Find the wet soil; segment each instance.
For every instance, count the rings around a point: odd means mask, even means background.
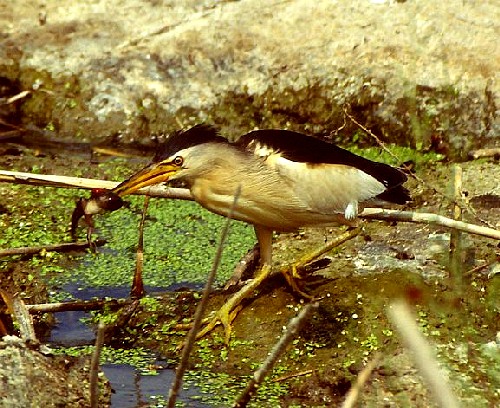
[[[496,406],[500,399],[499,352],[499,250],[497,241],[464,234],[462,258],[463,283],[459,287],[449,276],[449,231],[441,227],[404,223],[392,224],[374,221],[364,224],[364,234],[331,251],[325,258],[329,266],[303,275],[307,290],[321,301],[319,308],[304,326],[278,363],[269,383],[283,387],[272,395],[262,391],[258,406],[333,406],[340,403],[364,366],[380,352],[380,361],[360,395],[360,406],[427,407],[434,405],[432,397],[386,315],[387,308],[394,299],[404,298],[411,304],[420,328],[430,343],[458,398],[465,404],[480,407]],[[229,348],[224,347],[220,328],[198,343],[190,361],[193,375],[209,372],[229,375],[241,387],[283,333],[283,329],[305,302],[290,291],[280,274],[275,274],[246,303],[236,320]],[[120,328],[108,340],[109,344],[130,347],[146,347],[175,364],[179,356],[178,346],[184,339],[185,331],[179,329],[177,323],[191,321],[200,294],[190,289],[158,293],[148,301],[141,302]],[[71,255],[39,257],[0,258],[1,288],[10,293],[19,293],[26,303],[41,303],[54,298],[57,287],[47,287],[46,263],[58,266],[62,273],[70,273],[76,262]],[[89,177],[107,178],[100,167],[90,164],[89,157],[39,151],[13,144],[0,155],[0,169]],[[453,202],[447,198],[452,165],[445,163],[428,163],[416,169],[419,180],[412,179],[409,183],[414,198],[413,209],[450,216]],[[307,229],[299,233],[276,235],[274,247],[276,270],[339,234],[339,229]],[[3,229],[17,224],[21,216],[26,223],[35,222],[39,207],[30,187],[20,187],[0,183],[0,215]],[[499,165],[494,161],[463,162],[464,183],[469,199],[486,194],[498,195]],[[500,208],[492,207],[491,201],[471,200],[464,207],[466,220],[499,228]],[[33,225],[34,229],[54,230],[53,240],[65,240],[69,221],[66,216],[71,205],[71,200],[63,206],[61,218],[50,221],[53,225]],[[211,298],[208,310],[216,310],[229,295],[218,290]],[[50,329],[51,316],[35,316],[35,325],[40,333]],[[117,179],[141,165],[145,160],[136,160],[126,169],[117,170]],[[210,377],[212,392],[216,394],[228,384]],[[3,247],[15,246],[15,242],[4,242]],[[83,194],[75,190],[74,198]]]

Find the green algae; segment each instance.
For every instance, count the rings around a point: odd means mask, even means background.
[[[195,203],[169,200],[151,199],[144,231],[144,265],[143,276],[146,286],[165,287],[180,283],[203,284],[210,270],[224,222],[224,218],[208,212]],[[142,212],[141,198],[132,197],[130,209],[123,209],[114,213],[105,215],[96,220],[98,235],[104,237],[108,242],[104,250],[98,250],[97,254],[90,253],[83,257],[81,263],[72,271],[72,279],[89,286],[117,286],[130,284],[135,266],[135,260],[138,237],[138,225]],[[252,228],[242,223],[233,222],[225,247],[217,279],[217,283],[223,283],[231,274],[235,264],[253,245],[255,240]]]

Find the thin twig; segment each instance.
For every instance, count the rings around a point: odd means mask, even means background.
[[[4,249],[0,249],[0,257],[10,256],[17,255],[32,255],[37,254],[43,252],[58,252],[77,251],[81,251],[87,248],[91,245],[87,242],[82,242],[80,243],[65,243],[59,244],[47,245],[28,247],[23,247]],[[92,242],[92,246],[102,246],[107,242],[104,240],[97,240]]]
[[[104,341],[104,335],[106,328],[105,323],[99,322],[98,326],[97,333],[94,350],[92,356],[90,370],[90,404],[91,408],[97,408],[99,400],[99,389],[98,384],[99,364],[100,356]]]
[[[490,238],[500,240],[500,231],[492,228],[479,226],[479,225],[453,220],[447,217],[431,213],[420,213],[404,211],[376,208],[365,208],[363,212],[359,215],[360,218],[373,219],[392,221],[400,221],[438,225],[452,229],[456,229],[465,232]]]
[[[381,353],[376,353],[372,359],[368,363],[359,374],[357,378],[356,382],[350,389],[347,394],[343,404],[342,403],[342,408],[353,408],[355,405],[361,391],[364,385],[369,378],[372,372],[378,364],[381,357]]]
[[[33,92],[29,91],[21,91],[21,92],[15,95],[8,98],[0,98],[0,105],[4,105],[11,104],[21,99],[25,98]]]
[[[407,303],[402,300],[392,302],[388,309],[388,316],[398,331],[406,347],[412,354],[414,362],[431,391],[434,399],[438,406],[445,408],[458,408],[459,404],[446,379],[441,372],[437,361],[429,344],[421,333],[415,321],[416,319],[413,315]]]
[[[498,262],[497,258],[496,260],[495,258],[494,260],[486,262],[486,263],[476,266],[469,270],[463,274],[463,277],[467,277],[483,270],[489,267],[493,264]]]
[[[220,242],[217,248],[212,267],[205,285],[200,302],[196,310],[192,326],[187,335],[186,341],[182,350],[181,359],[176,370],[175,380],[169,392],[168,408],[174,408],[179,390],[181,385],[184,374],[187,368],[189,357],[195,343],[196,337],[202,322],[202,318],[205,312],[208,302],[209,296],[217,271],[219,267],[226,238],[227,238],[232,217],[237,204],[238,199],[241,193],[241,186],[239,186],[235,194],[232,206],[221,234]]]
[[[296,336],[302,324],[312,311],[314,309],[318,307],[318,302],[308,304],[303,307],[297,316],[290,321],[285,332],[279,340],[273,347],[266,360],[262,364],[257,371],[254,372],[253,377],[249,382],[243,392],[236,401],[232,408],[239,408],[246,407],[249,402],[268,373],[273,367],[278,359],[292,339]]]
[[[356,125],[375,140],[380,147],[385,151],[394,159],[399,163],[401,162],[400,158],[396,155],[389,149],[386,146],[379,137],[375,135],[372,131],[364,126],[360,123],[349,113],[344,106],[344,114]],[[423,180],[413,173],[409,173],[417,180],[423,184]]]
[[[294,373],[293,373],[286,375],[273,379],[273,382],[281,382],[286,381],[292,378],[295,378],[303,376],[309,375],[318,370],[314,369],[309,369],[307,370],[302,371]]]

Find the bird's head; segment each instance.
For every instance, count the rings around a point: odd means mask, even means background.
[[[142,188],[171,180],[195,177],[214,164],[213,161],[217,157],[212,154],[212,147],[220,143],[228,144],[226,139],[218,135],[217,131],[213,127],[206,125],[197,125],[185,131],[176,132],[169,137],[166,142],[157,153],[152,163],[136,173],[113,189],[112,192],[121,197],[132,193]]]

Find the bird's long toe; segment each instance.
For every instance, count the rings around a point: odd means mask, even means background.
[[[226,346],[229,342],[232,330],[232,323],[242,308],[243,307],[241,303],[252,295],[254,291],[271,273],[271,269],[269,265],[264,265],[259,271],[254,278],[250,280],[237,292],[233,294],[217,312],[214,317],[208,320],[204,328],[203,327],[197,335],[197,338],[201,338],[210,332],[219,324],[223,325],[225,333],[225,340]]]

